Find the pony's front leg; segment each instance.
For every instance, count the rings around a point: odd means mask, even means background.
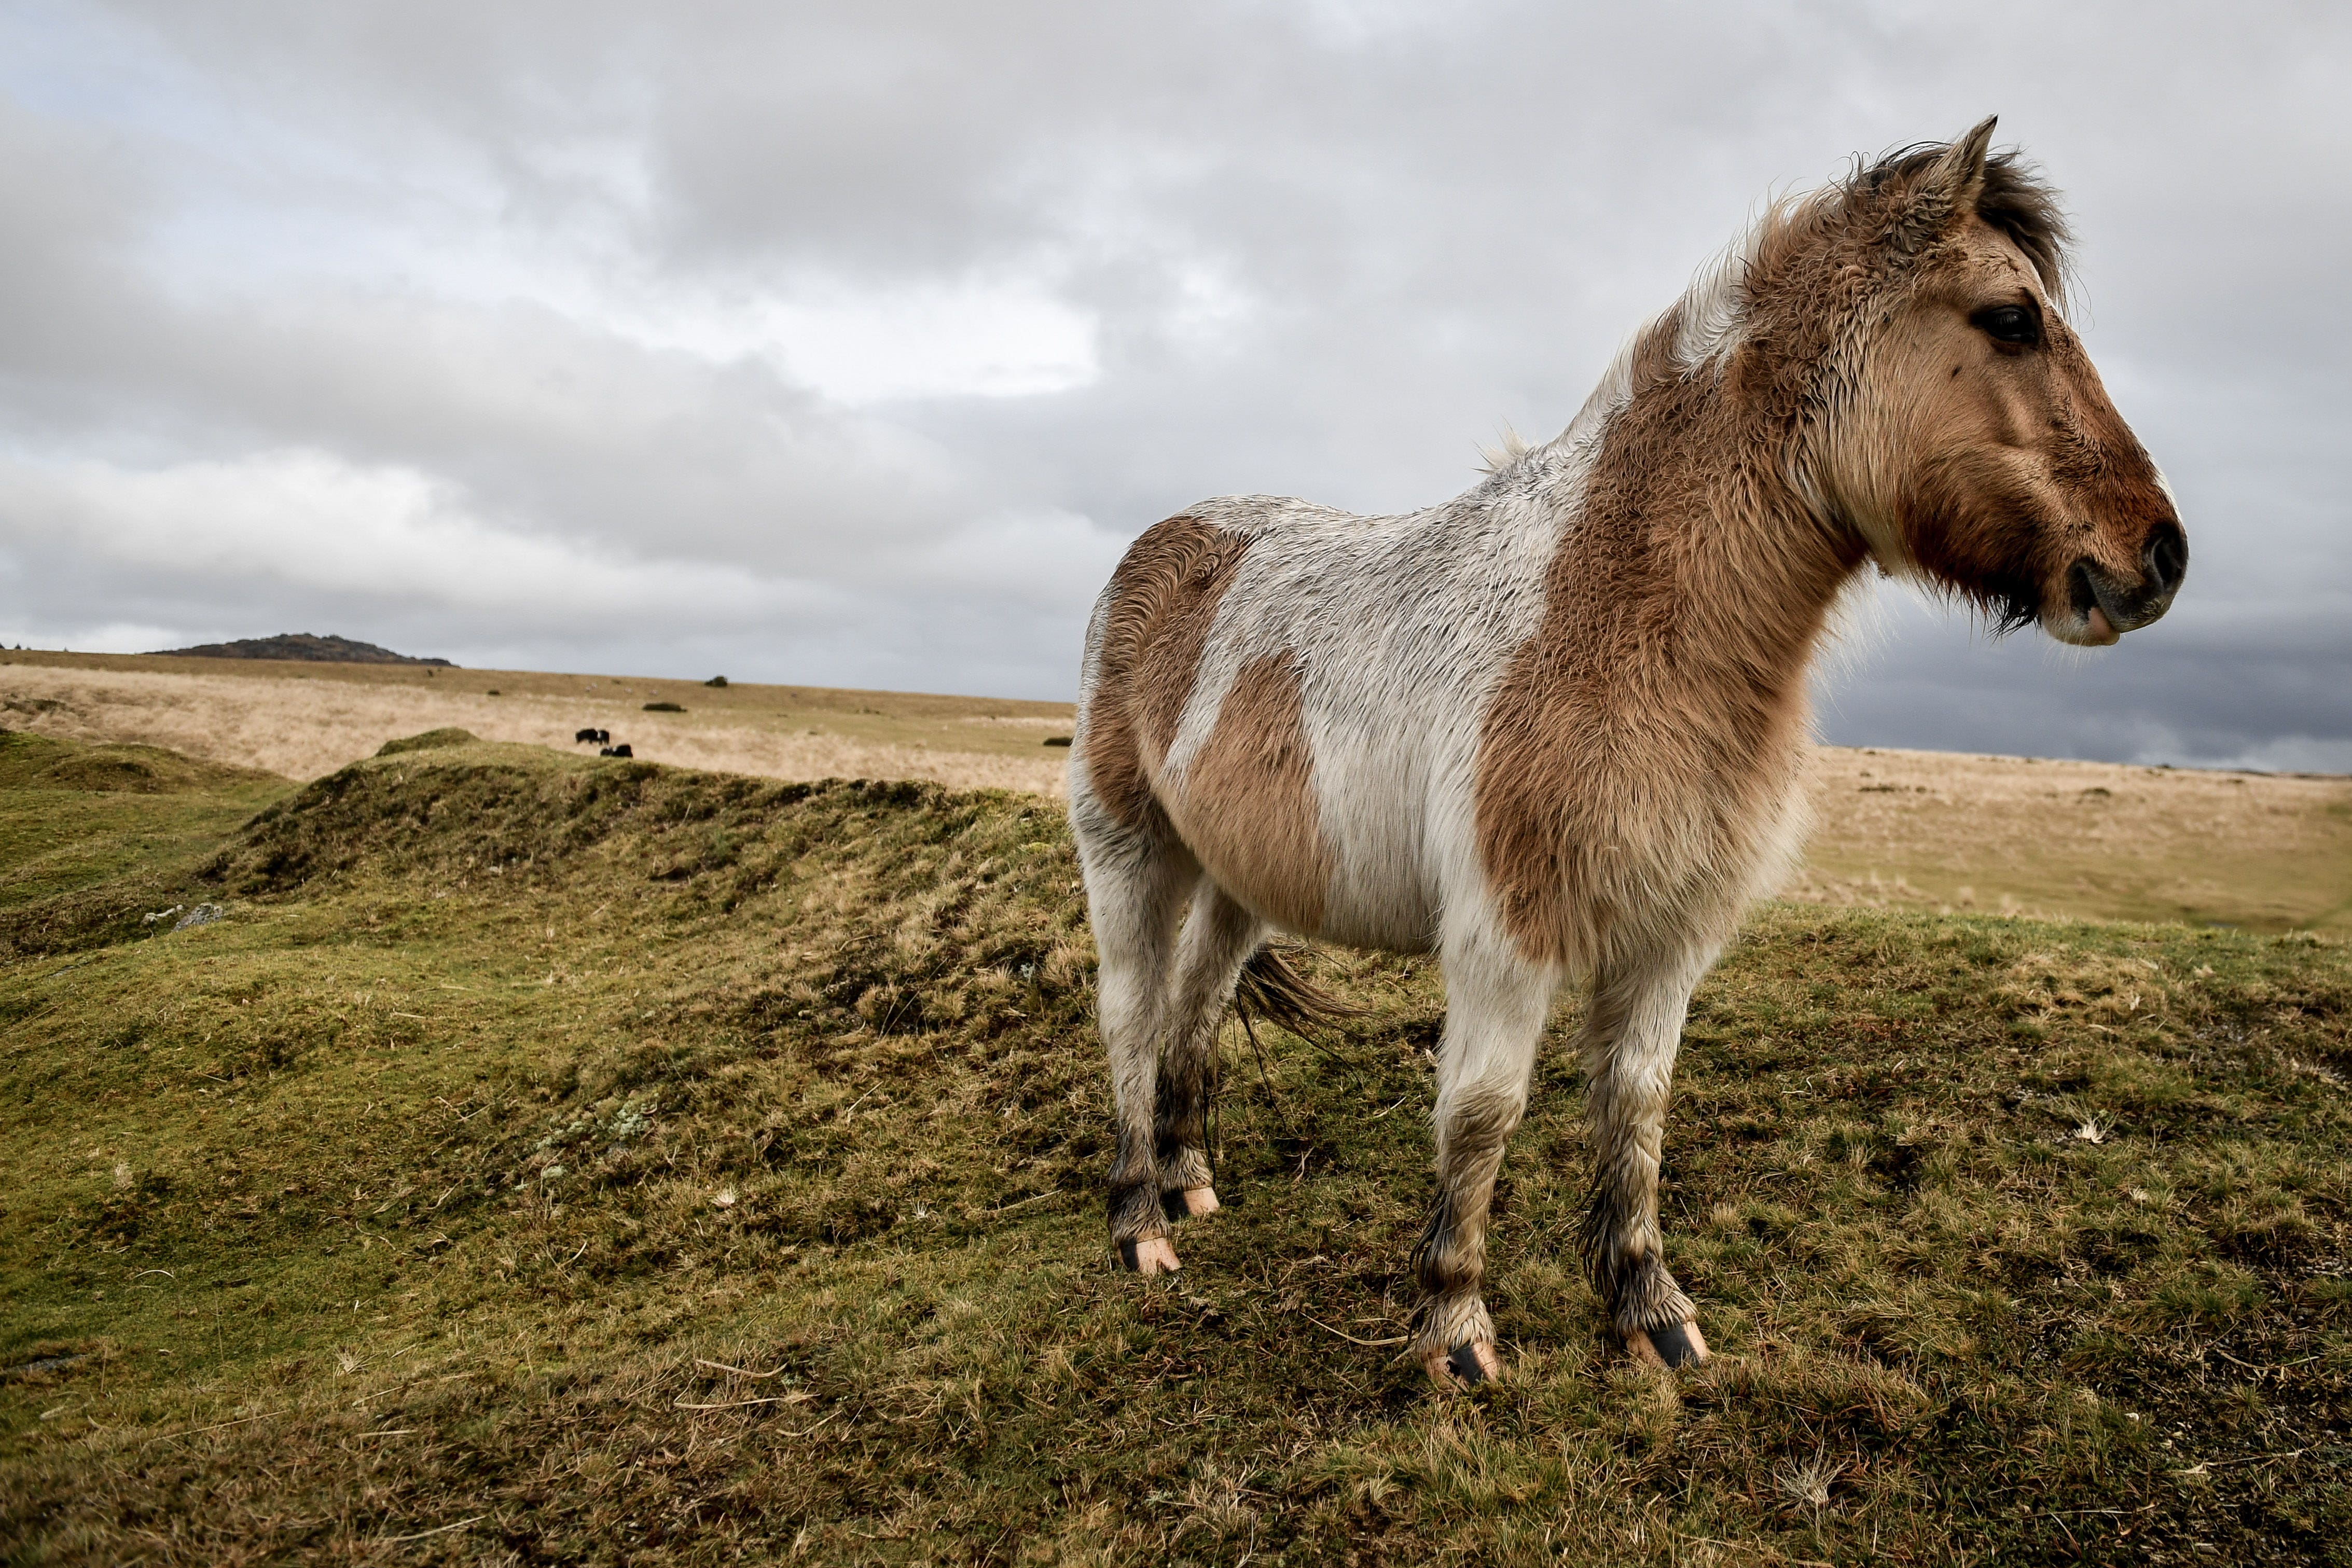
[[[1441,1051],[1435,1122],[1438,1191],[1412,1264],[1423,1295],[1416,1311],[1412,1351],[1440,1386],[1462,1386],[1498,1377],[1503,1370],[1491,1319],[1481,1296],[1489,1207],[1506,1143],[1523,1115],[1530,1072],[1558,982],[1556,969],[1526,961],[1496,942],[1483,940],[1448,945],[1444,958],[1449,1006]]]
[[[1689,996],[1712,958],[1712,950],[1689,949],[1604,967],[1596,976],[1580,1043],[1587,1078],[1587,1108],[1594,1167],[1592,1189],[1580,1243],[1591,1277],[1632,1354],[1643,1362],[1672,1367],[1707,1360],[1709,1353],[1696,1322],[1696,1308],[1665,1267],[1658,1213],[1658,1186],[1664,1114]]]

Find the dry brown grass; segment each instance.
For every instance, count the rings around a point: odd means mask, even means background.
[[[0,667],[0,724],[87,741],[138,741],[304,780],[323,776],[401,736],[452,726],[486,738],[571,749],[577,727],[604,727],[646,759],[793,781],[834,777],[933,781],[957,788],[1008,788],[1060,799],[1066,752],[1041,743],[1072,724],[1070,705],[739,684],[715,690],[696,683],[625,677],[121,656],[12,653]],[[2106,764],[1829,747],[1819,754],[1815,792],[1819,826],[1788,897],[1816,903],[2099,919],[2182,920],[2267,929],[2352,929],[2352,779],[2177,770]],[[646,701],[677,702],[684,714],[646,714]]]
[[[1806,901],[1956,911],[2238,925],[2255,929],[2345,929],[2352,920],[2352,780],[1878,749],[1824,748],[1818,759],[1815,797],[1819,822],[1802,872],[1786,895]]]
[[[788,779],[834,777],[930,780],[967,788],[1009,788],[1059,798],[1067,752],[1043,747],[1045,735],[1068,731],[1069,705],[740,685],[712,690],[698,683],[518,672],[444,671],[431,676],[412,666],[332,665],[142,657],[66,659],[17,653],[0,671],[0,724],[85,741],[139,741],[307,781],[374,753],[386,740],[437,727],[460,727],[484,738],[572,750],[577,728],[604,728],[643,758],[698,768]],[[685,714],[645,713],[650,700],[681,703]]]

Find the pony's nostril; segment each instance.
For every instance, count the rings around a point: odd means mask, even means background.
[[[2084,559],[2077,560],[2070,570],[2067,580],[2071,606],[2078,616],[2086,617],[2093,609],[2099,607],[2100,601],[2092,580],[2089,561]]]
[[[2168,596],[2176,591],[2185,577],[2188,555],[2185,535],[2178,524],[2168,522],[2152,530],[2143,548],[2142,559],[2148,591],[2158,596]]]

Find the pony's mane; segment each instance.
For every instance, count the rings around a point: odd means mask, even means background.
[[[1645,373],[1691,376],[1720,364],[1742,340],[1748,326],[1750,274],[1774,251],[1805,244],[1806,232],[1875,227],[1896,204],[1909,204],[1951,143],[1921,141],[1856,164],[1845,177],[1809,192],[1770,200],[1746,229],[1700,270],[1678,299],[1627,339],[1575,419],[1555,442],[1534,446],[1507,430],[1498,446],[1480,448],[1485,472],[1497,475],[1545,446],[1591,442],[1612,415],[1630,402]],[[2063,308],[2072,236],[2056,193],[2015,149],[1988,156],[1976,204],[1976,214],[2009,237],[2027,258],[2053,303]],[[1930,208],[1939,227],[1949,208]]]
[[[1498,475],[1531,454],[1557,446],[1591,444],[1611,417],[1632,401],[1646,373],[1695,374],[1723,361],[1741,341],[1748,316],[1747,279],[1762,246],[1784,226],[1796,202],[1781,200],[1769,203],[1761,215],[1700,268],[1681,297],[1628,337],[1570,424],[1552,442],[1535,446],[1507,428],[1498,447],[1480,447],[1484,471]]]

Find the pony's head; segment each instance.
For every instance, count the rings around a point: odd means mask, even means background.
[[[1806,395],[1799,481],[1835,525],[1853,529],[1885,569],[1941,585],[1983,608],[2002,629],[2035,622],[2066,643],[2104,645],[2164,614],[2186,574],[2187,542],[2168,485],[2115,408],[2062,308],[2066,230],[2052,193],[2008,154],[1989,157],[1990,118],[1957,141],[1897,152],[1789,211],[1768,227],[1750,263],[1785,324],[1810,314],[1819,375]]]

